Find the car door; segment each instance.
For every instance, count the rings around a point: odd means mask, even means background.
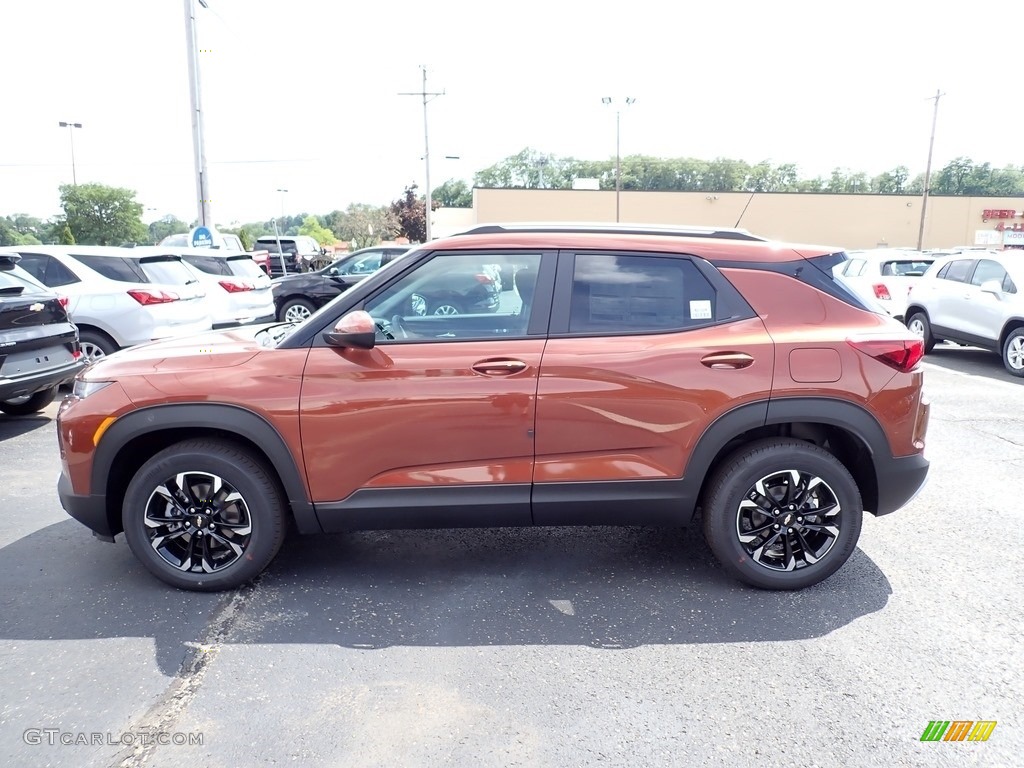
[[[325,530],[367,527],[415,527],[419,525],[525,525],[530,523],[530,489],[534,457],[534,425],[538,376],[544,345],[555,256],[534,251],[518,255],[533,268],[536,293],[514,289],[504,292],[498,312],[486,315],[426,316],[417,311],[419,291],[450,274],[471,274],[481,281],[491,280],[482,267],[493,260],[493,253],[442,252],[424,255],[359,305],[375,319],[376,339],[373,349],[343,349],[319,342],[313,344],[303,376],[300,417],[307,480]],[[532,299],[545,293],[547,302]]]
[[[934,334],[941,338],[944,331],[951,331],[954,335],[965,332],[964,308],[969,298],[968,282],[973,266],[973,259],[958,259],[952,261],[941,270],[931,286],[932,297],[928,301],[929,315]]]
[[[774,358],[774,345],[762,322],[729,283],[709,265],[682,256],[639,253],[561,253],[549,337],[542,364],[537,401],[537,432],[533,503],[535,524],[593,523],[597,515],[606,514],[610,523],[678,523],[685,511],[678,496],[689,456],[701,434],[717,417],[746,402],[767,401],[771,392]]]
[[[1006,269],[996,261],[989,259],[979,259],[975,267],[969,283],[965,287],[963,310],[964,331],[979,340],[983,340],[995,348],[1008,313],[1006,301],[1008,295],[1001,289],[1008,277]],[[987,283],[996,283],[999,287],[998,293],[984,292],[981,286]]]

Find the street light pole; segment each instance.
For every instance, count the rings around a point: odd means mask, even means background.
[[[432,239],[431,230],[431,222],[432,206],[430,176],[429,141],[427,105],[429,101],[428,97],[444,96],[446,91],[438,92],[427,92],[427,72],[425,66],[421,66],[422,74],[422,86],[420,92],[409,92],[401,93],[397,95],[416,96],[422,97],[424,122],[425,168],[425,241],[429,243]]]
[[[213,227],[213,222],[210,202],[209,183],[206,162],[204,140],[203,113],[201,104],[199,63],[197,56],[197,49],[195,15],[195,0],[184,0],[188,67],[191,107],[191,118],[193,137],[194,163],[196,178],[198,221],[199,226]],[[197,0],[203,7],[207,7],[206,0]]]
[[[282,276],[287,276],[287,269],[280,238],[280,231],[277,219],[274,222],[274,228],[280,263],[282,272]],[[283,221],[284,215],[284,196],[289,190],[280,188],[275,191],[281,194],[281,212],[280,217]],[[297,252],[295,257],[298,258]]]
[[[76,128],[80,129],[84,126],[81,123],[60,121],[59,123],[59,127],[66,127],[69,131],[73,179],[73,185],[77,187],[77,180],[75,158],[74,150],[73,131]]]
[[[917,243],[917,251],[922,250],[923,244],[929,192],[934,141],[936,129],[938,108],[940,99],[944,94],[938,89],[934,97],[929,97],[929,100],[934,99],[934,105],[933,120],[925,174],[918,242]]]
[[[620,219],[621,170],[620,137],[621,133],[620,129],[621,123],[621,110],[616,106],[616,164],[615,169],[616,213],[615,221],[618,223]],[[615,103],[613,97],[602,97],[602,103],[609,105]],[[636,102],[635,98],[627,97],[623,100],[626,107]]]

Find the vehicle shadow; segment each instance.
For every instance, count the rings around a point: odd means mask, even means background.
[[[23,435],[43,427],[51,426],[54,420],[42,414],[35,414],[27,416],[12,416],[5,414],[0,414],[0,442]]]
[[[1006,369],[999,354],[974,347],[964,347],[949,343],[936,344],[931,353],[925,356],[924,361],[949,370],[1024,385],[1024,378],[1012,376]]]
[[[891,584],[870,558],[858,549],[844,568],[825,583],[797,592],[767,592],[746,587],[730,579],[713,560],[696,529],[604,528],[531,528],[368,532],[316,537],[291,536],[268,571],[247,592],[243,606],[224,635],[224,643],[328,644],[361,649],[415,646],[570,645],[614,649],[645,645],[775,641],[819,637],[886,606]],[[113,546],[96,542],[76,523],[68,520],[40,530],[0,550],[0,582],[6,586],[0,602],[0,638],[21,640],[153,637],[159,669],[167,676],[176,674],[189,646],[202,638],[206,625],[235,593],[216,595],[182,592],[161,585],[136,562],[123,542]]]

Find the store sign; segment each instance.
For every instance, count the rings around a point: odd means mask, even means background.
[[[985,246],[997,246],[1002,244],[1003,240],[1003,234],[995,230],[975,230],[974,245]]]
[[[1012,209],[985,209],[983,212],[983,221],[987,221],[991,219],[1011,219],[1019,217],[1017,211]],[[1024,218],[1024,211],[1019,215]]]
[[[1024,246],[1024,231],[1018,230],[1007,230],[1003,232],[1003,246]]]
[[[995,230],[999,232],[1008,231],[1024,231],[1024,222],[1005,223],[1001,221],[995,226]]]

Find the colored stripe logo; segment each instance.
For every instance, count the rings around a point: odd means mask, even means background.
[[[919,741],[987,741],[997,725],[997,721],[929,721]]]

